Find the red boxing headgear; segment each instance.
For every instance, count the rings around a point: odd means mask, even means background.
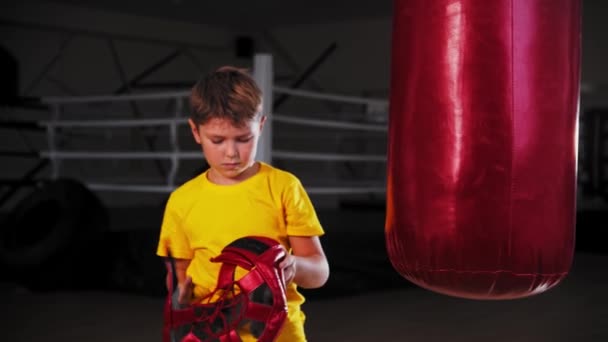
[[[286,256],[286,250],[276,241],[267,237],[248,236],[234,241],[223,249],[220,255],[210,261],[222,263],[220,270],[216,289],[199,303],[181,307],[174,305],[173,283],[171,284],[165,305],[165,322],[163,332],[163,342],[178,341],[182,342],[233,341],[241,341],[238,331],[248,331],[261,342],[271,342],[276,339],[287,316],[287,311],[283,271],[276,266]],[[236,266],[249,272],[239,279],[235,279]]]

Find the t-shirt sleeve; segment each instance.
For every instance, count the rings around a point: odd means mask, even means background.
[[[183,229],[182,218],[179,214],[177,202],[173,196],[170,196],[166,206],[162,221],[159,241],[156,254],[162,257],[166,257],[170,255],[174,258],[185,259],[192,259],[193,253],[187,235]]]
[[[284,199],[286,222],[286,229],[287,235],[294,236],[319,236],[325,234],[312,203],[301,182],[296,177],[289,182],[284,194]]]

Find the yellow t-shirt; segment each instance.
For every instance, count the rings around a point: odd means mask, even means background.
[[[162,224],[157,254],[165,258],[169,247],[172,257],[192,260],[186,273],[193,278],[195,297],[202,298],[215,288],[221,263],[210,263],[210,258],[217,256],[226,245],[239,238],[252,235],[269,237],[278,241],[290,251],[288,236],[319,236],[325,234],[312,204],[300,181],[294,175],[260,162],[260,169],[256,174],[240,183],[232,185],[220,185],[210,182],[205,172],[182,185],[171,194],[167,203]],[[298,292],[296,284],[292,283],[287,286],[288,316],[277,341],[295,342],[306,341],[303,328],[305,316],[300,307],[305,298]],[[243,274],[236,273],[237,279]]]

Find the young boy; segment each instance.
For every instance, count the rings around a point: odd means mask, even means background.
[[[277,341],[293,342],[306,341],[304,330],[305,316],[300,307],[305,300],[296,288],[317,288],[323,286],[329,275],[329,266],[319,238],[324,232],[311,202],[299,180],[293,175],[264,163],[255,161],[256,147],[266,119],[262,112],[261,92],[253,79],[242,69],[226,66],[218,69],[199,80],[192,89],[190,127],[195,140],[201,147],[209,169],[181,186],[171,194],[166,206],[157,254],[162,257],[168,257],[168,250],[175,261],[179,303],[186,304],[202,299],[216,287],[220,264],[210,262],[210,258],[217,256],[225,246],[240,237],[256,235],[268,237],[280,242],[290,253],[278,266],[284,270],[288,315]],[[244,341],[255,340],[252,336],[247,336]]]

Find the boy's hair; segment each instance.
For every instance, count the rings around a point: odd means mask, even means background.
[[[262,100],[262,94],[260,89],[256,83],[246,70],[230,66],[223,66],[208,74],[203,76],[192,88],[190,99],[191,113],[191,118],[196,124],[200,125],[204,124],[213,118],[222,118],[229,119],[235,126],[240,126],[251,120],[257,119],[261,116]]]

